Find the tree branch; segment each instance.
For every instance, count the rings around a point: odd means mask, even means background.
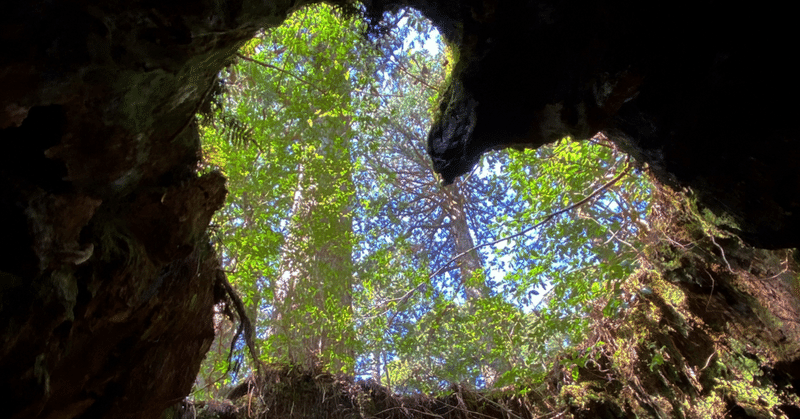
[[[530,227],[512,235],[495,240],[491,242],[480,244],[460,253],[449,260],[440,268],[428,276],[429,281],[438,275],[458,267],[448,268],[451,264],[467,254],[478,249],[495,245],[504,241],[510,240],[524,235],[548,222],[559,215],[575,209],[585,204],[608,189],[615,184],[631,171],[631,167],[629,164],[621,173],[576,203],[548,215],[541,221]],[[386,302],[396,302],[395,307],[398,307],[408,301],[412,295],[421,290],[427,285],[427,282],[423,282],[408,291],[402,296]],[[400,312],[397,308],[387,323],[387,328],[391,326],[395,318]],[[630,159],[626,159],[626,164],[629,160]]]
[[[560,215],[583,205],[612,186],[630,172],[631,166],[629,166],[618,175],[606,183],[578,202],[560,210],[554,212],[548,215],[541,221],[530,227],[512,235],[495,240],[491,242],[480,244],[460,253],[449,260],[439,269],[429,276],[429,280],[446,270],[449,265],[472,251],[485,247],[493,246],[504,241],[511,240],[524,235],[550,221],[554,218]]]
[[[235,55],[239,58],[257,64],[266,68],[273,69],[289,76],[315,89],[324,95],[328,92],[320,88],[314,84],[292,73],[283,69],[265,62],[254,59],[237,52]]]

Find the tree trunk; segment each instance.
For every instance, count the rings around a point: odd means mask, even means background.
[[[313,158],[302,166],[294,198],[293,213],[289,234],[284,245],[281,271],[274,292],[274,310],[275,332],[285,340],[278,351],[291,362],[312,368],[317,362],[331,370],[352,372],[354,353],[352,347],[354,335],[351,325],[352,310],[351,291],[353,271],[352,255],[352,220],[350,200],[353,188],[350,170],[350,156],[345,147],[335,145],[333,140],[325,139],[320,153],[322,158]]]
[[[450,218],[448,229],[454,241],[454,256],[464,254],[456,262],[459,267],[459,272],[468,304],[475,299],[489,297],[489,291],[485,281],[485,276],[482,272],[483,262],[479,252],[474,249],[475,245],[470,229],[467,217],[466,208],[467,197],[462,188],[460,181],[459,184],[443,192],[446,196],[440,200],[444,210]],[[481,277],[476,277],[479,273]]]

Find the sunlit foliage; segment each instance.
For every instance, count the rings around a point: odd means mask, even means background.
[[[475,387],[514,385],[531,386],[547,371],[556,352],[580,341],[591,316],[615,316],[619,309],[619,282],[637,267],[639,239],[647,234],[648,184],[631,169],[626,157],[601,135],[586,141],[565,140],[539,150],[499,152],[484,156],[479,168],[453,185],[441,186],[425,155],[424,142],[436,101],[446,79],[444,46],[436,40],[427,21],[407,10],[391,17],[395,30],[382,38],[365,38],[363,22],[345,19],[324,5],[295,12],[281,27],[264,32],[243,47],[236,62],[221,75],[227,91],[214,118],[204,120],[203,131],[206,170],[220,170],[229,178],[229,202],[215,219],[216,242],[230,281],[240,291],[256,322],[262,360],[270,362],[314,362],[408,392],[439,390],[453,381]],[[214,392],[249,371],[242,351],[233,358],[245,367],[236,375],[228,373],[222,348],[231,340],[230,327],[219,321],[220,340],[201,373],[200,390]],[[303,265],[289,304],[281,278],[286,278],[288,266]]]

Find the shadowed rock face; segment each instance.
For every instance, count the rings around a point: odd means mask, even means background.
[[[0,212],[4,244],[0,257],[0,388],[5,397],[2,417],[21,418],[125,417],[152,418],[188,393],[203,357],[213,339],[212,306],[219,299],[218,262],[204,232],[213,213],[225,200],[224,178],[219,174],[196,175],[199,139],[193,116],[208,94],[218,71],[237,47],[260,27],[281,22],[295,2],[87,2],[18,1],[4,4],[0,19]]]
[[[0,14],[0,202],[5,248],[0,258],[0,392],[10,397],[3,411],[10,417],[152,418],[187,393],[213,336],[212,305],[219,299],[218,264],[205,235],[209,218],[225,199],[224,179],[216,174],[196,175],[199,142],[193,116],[210,93],[215,76],[236,49],[260,28],[278,24],[304,1],[153,1],[137,2],[13,0]],[[446,182],[469,170],[483,152],[500,146],[536,147],[568,134],[582,139],[602,129],[670,185],[691,187],[702,204],[732,217],[734,228],[751,243],[766,247],[797,246],[800,235],[800,152],[794,129],[797,90],[787,40],[793,40],[791,14],[758,8],[722,9],[708,3],[655,5],[644,2],[413,0],[403,3],[420,9],[460,46],[460,60],[430,137],[430,154]],[[369,2],[376,13],[400,2]]]
[[[461,29],[452,36],[460,46],[461,61],[456,67],[453,82],[440,106],[441,116],[429,134],[429,152],[445,183],[470,170],[484,151],[500,147],[536,147],[568,135],[581,140],[602,129],[641,163],[647,163],[662,182],[677,187],[690,187],[701,204],[729,218],[729,227],[753,245],[770,248],[793,247],[800,244],[800,175],[797,170],[800,147],[794,127],[798,107],[794,102],[799,90],[788,49],[793,41],[788,11],[750,7],[722,7],[716,2],[673,3],[552,1],[506,2],[487,0],[463,2],[457,18]]]

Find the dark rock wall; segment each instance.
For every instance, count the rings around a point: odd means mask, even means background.
[[[453,80],[440,107],[440,116],[429,135],[429,149],[436,168],[446,182],[470,170],[484,151],[500,147],[537,147],[567,135],[583,140],[601,129],[642,163],[647,163],[661,182],[677,187],[690,187],[707,207],[730,217],[728,226],[754,245],[771,248],[796,247],[800,242],[800,178],[797,171],[800,147],[795,130],[796,98],[800,92],[789,51],[793,44],[791,13],[779,7],[736,6],[709,1],[654,4],[634,1],[539,1],[513,2],[465,0],[457,11],[458,30],[452,38],[459,47],[460,62],[456,65]]]
[[[2,417],[80,418],[153,418],[189,392],[200,363],[213,338],[212,306],[220,297],[217,270],[219,265],[205,232],[213,212],[225,202],[224,177],[214,173],[199,176],[196,172],[200,141],[192,118],[210,91],[215,76],[232,53],[259,28],[278,23],[301,2],[215,1],[63,2],[19,0],[5,3],[0,12],[0,209],[4,243],[0,258],[0,388],[5,400]]]

